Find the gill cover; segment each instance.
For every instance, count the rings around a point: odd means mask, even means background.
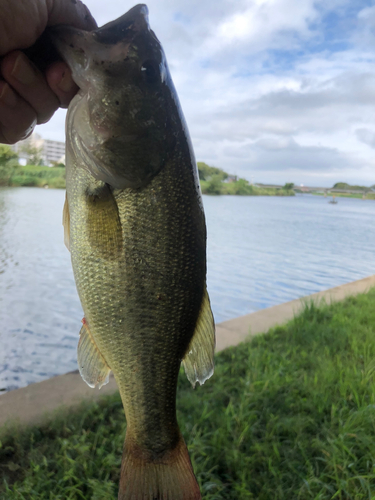
[[[69,26],[58,26],[50,30],[53,42],[72,71],[73,79],[81,89],[69,106],[67,121],[68,140],[76,157],[81,160],[80,164],[96,178],[116,188],[139,188],[145,186],[160,170],[173,153],[179,132],[177,124],[181,122],[180,110],[176,93],[171,79],[162,46],[148,25],[148,11],[146,5],[137,5],[122,17],[92,32],[83,31]]]

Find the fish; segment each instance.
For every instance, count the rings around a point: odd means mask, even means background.
[[[91,387],[105,385],[112,370],[118,386],[127,423],[119,483],[119,500],[199,500],[201,496],[186,444],[179,428],[176,415],[177,381],[181,364],[192,386],[204,383],[214,372],[215,326],[206,284],[206,225],[194,152],[185,120],[161,44],[149,25],[147,6],[142,4],[134,7],[118,19],[90,32],[67,26],[51,27],[51,40],[72,71],[73,78],[80,89],[69,105],[66,121],[66,199],[63,212],[64,240],[70,252],[76,286],[84,313],[77,352],[79,371],[84,381]]]

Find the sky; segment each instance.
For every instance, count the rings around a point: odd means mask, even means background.
[[[163,46],[189,129],[197,159],[254,182],[281,184],[291,182],[300,185],[329,187],[339,181],[369,186],[375,183],[375,0],[148,0],[150,24]],[[136,4],[121,0],[86,0],[87,5],[100,26],[119,17]],[[47,139],[64,140],[65,111],[59,110],[48,124],[39,126],[36,131]]]

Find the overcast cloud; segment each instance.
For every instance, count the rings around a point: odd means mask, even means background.
[[[375,54],[373,50],[375,38],[375,6],[373,1],[357,0],[233,0],[149,0],[150,25],[162,43],[187,121],[198,161],[203,161],[256,182],[285,183],[328,186],[339,181],[368,185],[375,184]],[[135,4],[116,0],[86,0],[87,5],[100,25],[117,18]],[[44,138],[64,140],[65,111],[59,111],[49,124],[37,128]]]

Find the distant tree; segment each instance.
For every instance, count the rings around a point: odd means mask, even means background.
[[[0,165],[4,165],[8,163],[9,161],[14,160],[18,160],[18,154],[12,150],[13,149],[9,146],[4,144],[0,144]]]
[[[216,176],[212,176],[207,185],[205,189],[205,194],[221,194],[222,192],[222,181],[219,175],[214,175]]]
[[[235,187],[234,194],[239,195],[248,195],[253,194],[254,189],[252,185],[250,185],[248,181],[245,179],[241,178],[233,184]]]
[[[350,189],[350,185],[346,183],[342,182],[337,182],[339,183],[334,184],[333,188],[336,189]]]
[[[61,167],[65,168],[65,164],[61,162],[55,161],[51,161],[52,167]]]
[[[200,180],[209,180],[214,176],[219,176],[222,181],[228,177],[228,173],[227,173],[221,169],[216,167],[212,167],[208,165],[203,162],[197,162],[199,177]]]
[[[353,185],[343,182],[338,182],[332,187],[335,189],[355,190],[360,190],[365,191],[370,189],[364,186]]]
[[[30,165],[34,165],[39,166],[43,165],[42,152],[43,154],[43,149],[44,148],[35,146],[29,143],[26,143],[21,146],[20,147],[20,152],[24,153],[27,156],[27,160]]]
[[[285,185],[283,187],[284,190],[290,190],[294,188],[294,183],[285,183]]]
[[[10,180],[12,176],[19,167],[18,160],[18,155],[14,152],[10,146],[2,144],[0,144],[0,186],[5,186],[9,185]]]

